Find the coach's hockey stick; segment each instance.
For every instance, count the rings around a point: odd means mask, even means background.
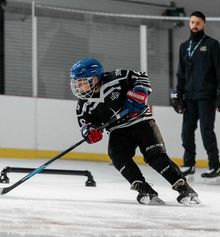
[[[0,195],[3,195],[9,192],[24,182],[29,179],[33,176],[39,173],[43,170],[50,164],[56,160],[62,157],[66,154],[72,150],[77,147],[84,142],[85,142],[85,140],[84,138],[82,139],[73,145],[56,156],[48,161],[44,164],[34,170],[18,181],[12,185],[8,187],[2,188],[0,188]],[[122,118],[128,114],[128,110],[126,109],[122,111],[114,117],[108,122],[98,128],[100,130],[101,130],[107,127],[118,120]]]

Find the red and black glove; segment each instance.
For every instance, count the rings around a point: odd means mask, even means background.
[[[127,92],[127,97],[124,108],[128,110],[131,117],[137,116],[139,114],[145,111],[147,107],[147,103],[148,95],[145,90],[141,87],[134,87],[134,89]]]
[[[94,125],[90,124],[87,124],[83,126],[81,130],[81,133],[83,137],[87,142],[87,143],[92,144],[97,142],[101,140],[103,136],[102,131],[102,130],[97,129]]]

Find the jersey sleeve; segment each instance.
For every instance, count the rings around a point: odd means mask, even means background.
[[[129,71],[129,77],[128,75],[129,81],[130,83],[132,88],[130,89],[133,89],[135,87],[141,87],[145,90],[148,95],[151,94],[152,90],[151,84],[148,76],[145,72]]]
[[[77,119],[80,129],[86,124],[90,123],[94,125],[95,125],[95,120],[94,115],[93,115],[89,113],[89,109],[86,102],[87,101],[79,100],[77,105],[76,110]]]

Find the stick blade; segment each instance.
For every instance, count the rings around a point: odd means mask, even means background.
[[[4,188],[0,188],[0,195],[3,195],[4,194],[3,191]]]
[[[0,188],[0,195],[3,195],[7,193],[12,189],[14,188],[12,186],[8,186],[10,187]]]

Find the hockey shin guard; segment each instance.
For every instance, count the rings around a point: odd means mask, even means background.
[[[172,185],[178,180],[181,178],[185,180],[185,178],[182,174],[178,166],[170,159],[166,153],[162,153],[164,154],[159,154],[148,161],[149,165],[159,173]]]

